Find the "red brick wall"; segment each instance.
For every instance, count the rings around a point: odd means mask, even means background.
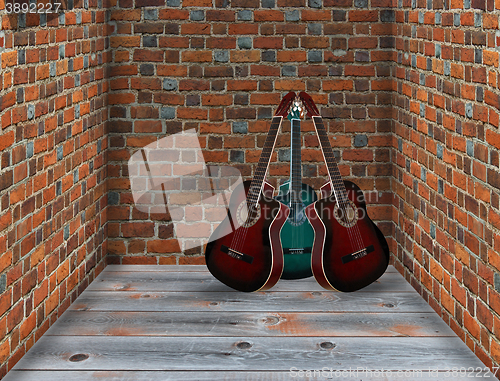
[[[286,92],[305,90],[315,97],[340,158],[342,175],[379,196],[369,199],[369,213],[387,235],[395,266],[488,366],[500,364],[500,292],[499,127],[498,25],[500,4],[498,0],[259,0],[120,0],[104,4],[96,0],[68,3],[64,18],[53,18],[41,27],[37,14],[24,19],[1,14],[0,42],[0,146],[2,150],[0,176],[0,326],[1,376],[7,371],[102,269],[106,253],[109,263],[203,263],[203,248],[179,253],[170,216],[140,212],[133,203],[126,161],[141,147],[182,130],[197,129],[206,162],[239,167],[245,179],[252,177],[274,108]],[[318,190],[326,175],[311,122],[303,122],[302,147],[304,180]],[[280,185],[288,176],[289,125],[285,123],[268,175],[272,185]]]
[[[69,7],[62,16],[48,15],[41,20],[38,14],[23,16],[7,15],[4,10],[4,2],[0,0],[0,65],[0,149],[1,153],[0,188],[0,378],[6,373],[77,297],[103,268],[106,251],[106,161],[107,139],[105,133],[105,123],[108,117],[106,93],[105,64],[109,59],[104,12],[97,2],[91,0],[86,8],[83,1],[74,1],[74,8]]]
[[[314,97],[326,121],[335,149],[340,154],[342,175],[353,179],[364,191],[376,190],[369,207],[369,213],[379,224],[386,235],[392,236],[392,211],[390,147],[392,143],[392,82],[390,60],[394,58],[393,12],[385,7],[391,4],[386,1],[373,2],[369,9],[367,1],[293,1],[219,0],[201,1],[151,0],[119,1],[111,10],[111,24],[116,25],[116,33],[109,37],[113,60],[110,66],[109,193],[109,258],[112,263],[204,263],[203,251],[200,247],[187,253],[179,253],[169,216],[144,213],[134,207],[128,178],[127,161],[139,148],[171,134],[194,127],[198,132],[206,163],[238,166],[245,180],[251,178],[275,108],[288,91],[307,91]],[[303,123],[302,148],[304,181],[318,189],[325,181],[326,172],[312,123]],[[289,164],[284,156],[290,144],[290,124],[286,124],[278,142],[278,154],[274,155],[269,174],[272,185],[282,184],[289,174]]]
[[[498,366],[500,359],[500,256],[500,221],[499,200],[500,180],[498,151],[500,147],[499,122],[500,91],[498,26],[500,3],[490,0],[414,1],[400,0],[395,14],[397,59],[392,73],[395,81],[393,153],[394,175],[394,213],[396,248],[396,267],[476,354],[485,364]]]

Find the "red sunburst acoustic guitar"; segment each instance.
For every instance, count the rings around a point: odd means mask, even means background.
[[[383,234],[367,215],[365,202],[363,193],[358,186],[351,182],[342,180],[332,148],[320,114],[311,97],[306,92],[301,92],[299,96],[308,114],[313,120],[327,168],[330,181],[322,187],[321,191],[323,198],[308,206],[305,211],[315,233],[311,259],[311,263],[314,277],[323,288],[346,292],[356,291],[370,284],[379,278],[385,271],[389,262],[389,251],[387,243]]]
[[[277,283],[281,276],[283,269],[283,251],[280,239],[280,231],[290,212],[288,207],[272,198],[274,188],[264,180],[283,118],[287,116],[290,107],[295,97],[295,93],[290,92],[283,99],[274,116],[252,181],[246,181],[234,190],[229,201],[228,215],[215,230],[212,234],[206,247],[205,256],[207,266],[212,275],[223,283],[236,290],[248,292],[269,289]]]

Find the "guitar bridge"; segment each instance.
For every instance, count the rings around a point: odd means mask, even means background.
[[[221,245],[221,251],[227,254],[233,258],[244,261],[245,262],[251,264],[253,261],[253,257],[248,255],[229,248],[230,247],[224,246],[226,245]]]
[[[354,260],[359,259],[365,256],[369,253],[373,251],[374,251],[374,247],[375,246],[371,245],[369,246],[356,252],[346,255],[341,258],[343,264],[345,264],[349,262]]]
[[[310,253],[312,248],[310,247],[306,248],[283,248],[284,254],[297,254]]]

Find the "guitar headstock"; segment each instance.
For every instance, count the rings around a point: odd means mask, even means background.
[[[310,95],[303,91],[299,93],[299,98],[306,111],[308,116],[312,118],[314,116],[320,116],[319,110],[318,109],[315,104]]]
[[[296,94],[293,92],[289,92],[282,100],[279,105],[276,111],[274,116],[279,116],[286,117],[295,98],[296,98]]]
[[[299,97],[296,97],[291,106],[288,114],[288,118],[289,120],[296,119],[302,119],[304,116],[304,107]]]

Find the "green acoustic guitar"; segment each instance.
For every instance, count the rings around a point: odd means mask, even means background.
[[[301,138],[300,123],[301,103],[296,101],[291,108],[288,117],[291,121],[291,156],[290,179],[280,186],[276,199],[290,208],[290,213],[281,231],[281,240],[284,256],[284,268],[281,278],[286,279],[298,279],[305,278],[312,276],[311,263],[311,254],[314,238],[314,231],[304,212],[305,207],[317,200],[316,192],[307,184],[302,184],[301,163]]]

